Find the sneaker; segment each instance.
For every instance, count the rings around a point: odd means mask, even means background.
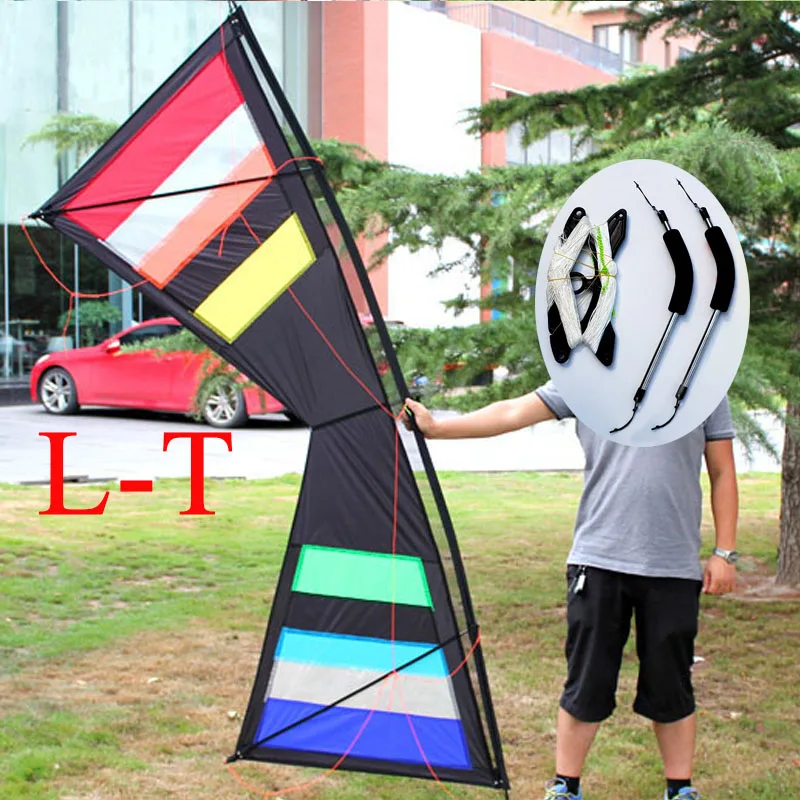
[[[684,787],[679,790],[678,794],[673,796],[673,800],[701,800],[701,796],[698,790],[692,787]],[[669,800],[667,791],[665,791],[664,800]]]
[[[583,800],[583,794],[580,788],[578,794],[573,794],[568,792],[566,783],[560,779],[555,778],[549,781],[545,786],[546,790],[544,800]]]

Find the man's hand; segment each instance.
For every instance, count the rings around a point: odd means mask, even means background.
[[[417,427],[424,436],[431,438],[435,435],[436,422],[429,410],[422,404],[407,397],[405,404],[408,409],[413,413]],[[406,413],[404,412],[402,419],[405,426],[408,430],[412,430],[411,422]]]
[[[520,397],[499,401],[467,414],[435,420],[428,409],[420,403],[410,399],[406,399],[406,406],[413,414],[417,427],[426,438],[445,439],[474,438],[494,436],[518,430],[555,417],[554,413],[549,409],[534,391]],[[406,427],[410,428],[410,420],[406,419],[404,411],[404,420]]]
[[[736,582],[736,568],[734,564],[729,564],[721,557],[712,555],[707,562],[705,567],[703,585],[703,592],[707,594],[718,595],[722,595],[731,592],[735,588]]]

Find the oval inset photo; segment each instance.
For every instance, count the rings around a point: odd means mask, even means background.
[[[652,446],[676,440],[702,424],[720,403],[734,379],[744,351],[749,319],[749,288],[744,255],[732,222],[713,194],[695,177],[672,164],[645,159],[622,162],[599,171],[577,189],[557,215],[544,246],[537,277],[536,316],[539,342],[549,374],[576,417],[601,436],[625,445]]]

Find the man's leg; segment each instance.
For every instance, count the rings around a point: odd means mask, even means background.
[[[565,650],[568,666],[568,673],[561,699],[557,725],[556,778],[548,784],[547,798],[581,797],[580,779],[584,763],[600,723],[613,712],[623,649],[629,635],[632,606],[624,590],[623,575],[599,569],[570,566],[567,572],[567,636]]]
[[[653,723],[655,733],[664,765],[665,777],[669,780],[689,780],[692,775],[695,746],[696,724],[696,716],[694,713],[682,719],[671,723]]]
[[[668,797],[676,796],[680,788],[690,786],[694,759],[696,722],[694,696],[691,678],[695,640],[698,624],[700,582],[692,580],[642,577],[635,580],[635,608],[637,647],[640,667],[634,711],[652,720],[664,767]]]
[[[578,777],[582,774],[584,763],[600,723],[590,723],[582,722],[574,717],[562,708],[559,708],[557,724],[556,763],[556,771],[558,775]]]

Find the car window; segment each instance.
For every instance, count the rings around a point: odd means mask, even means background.
[[[159,324],[157,325],[143,326],[127,333],[119,339],[122,345],[129,345],[136,344],[148,339],[161,338],[178,333],[181,326],[165,324]]]

